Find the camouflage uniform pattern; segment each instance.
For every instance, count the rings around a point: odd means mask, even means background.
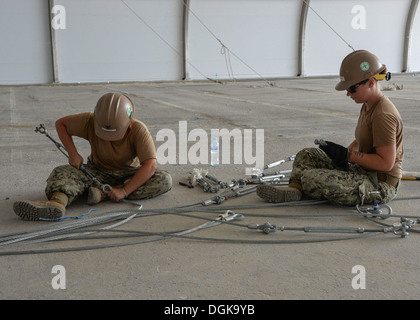
[[[60,191],[67,195],[69,201],[67,205],[69,205],[78,197],[84,194],[87,189],[91,186],[98,187],[86,174],[70,165],[62,165],[53,170],[47,180],[47,184],[45,192],[49,200],[55,191]],[[135,200],[152,198],[167,192],[172,188],[172,179],[169,173],[163,170],[157,169],[154,175],[145,183],[127,197],[130,200]],[[139,168],[118,169],[116,170],[104,169],[90,164],[84,166],[94,177],[104,184],[108,184],[112,186],[121,186],[127,184],[135,174]]]
[[[325,199],[335,204],[349,206],[368,204],[377,201],[381,204],[391,201],[396,195],[398,189],[384,182],[377,181],[377,171],[368,171],[356,164],[349,162],[345,168],[338,168],[334,167],[331,160],[322,149],[314,148],[307,148],[302,150],[297,154],[293,165],[293,169],[289,181],[296,180],[300,181],[303,189],[304,195],[314,199]]]

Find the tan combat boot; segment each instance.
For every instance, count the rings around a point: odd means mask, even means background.
[[[55,192],[52,196],[50,200],[46,201],[36,201],[30,200],[18,201],[13,204],[13,208],[15,213],[24,220],[29,221],[36,221],[42,219],[53,220],[58,219],[64,216],[65,212],[65,208],[68,202],[67,196],[63,193],[59,192]]]
[[[106,199],[107,197],[107,196],[103,191],[98,188],[94,187],[89,187],[88,192],[88,198],[87,203],[90,205],[94,205]]]
[[[301,200],[302,196],[302,187],[299,181],[291,181],[288,187],[269,185],[265,185],[263,184],[258,186],[256,191],[257,195],[268,202],[275,203],[288,202],[297,201]]]

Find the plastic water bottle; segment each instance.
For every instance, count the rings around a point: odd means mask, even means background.
[[[219,166],[219,144],[218,139],[217,137],[213,137],[211,143],[210,149],[211,153],[211,166]]]

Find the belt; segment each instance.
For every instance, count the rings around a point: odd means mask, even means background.
[[[398,187],[400,180],[400,179],[382,172],[379,172],[377,173],[378,181],[384,182],[396,188]]]

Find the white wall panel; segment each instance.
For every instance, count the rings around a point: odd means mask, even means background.
[[[171,80],[179,80],[182,69],[182,42],[182,6],[180,0],[125,0],[130,9],[121,1],[109,0],[62,0],[55,1],[55,5],[64,5],[66,12],[66,29],[56,30],[56,36],[58,71],[59,82],[101,82]]]
[[[286,1],[264,0],[192,0],[190,7],[191,11],[189,21],[189,61],[196,69],[190,67],[190,79],[203,79],[203,73],[206,77],[228,79],[233,75],[234,79],[247,78],[271,77],[292,76],[297,75],[297,59],[298,37],[301,2],[293,0]],[[222,45],[215,38],[212,33],[240,59],[230,55],[231,69],[231,75],[226,62],[227,56],[221,54]],[[211,29],[212,34],[205,28]],[[201,23],[195,16],[199,17]]]
[[[403,61],[402,57],[404,44],[404,36],[406,21],[410,4],[410,0],[371,0],[367,1],[349,0],[332,1],[326,0],[312,0],[310,5],[338,34],[356,50],[365,49],[370,51],[378,56],[391,72],[401,72]],[[346,54],[353,50],[311,10],[308,11],[305,58],[305,75],[320,76],[337,74],[342,60]],[[360,28],[364,21],[355,21],[363,17],[363,10],[365,14],[365,28]]]
[[[310,0],[304,27],[302,64],[300,64],[299,31],[303,0],[185,0],[190,6],[186,28],[186,51],[184,52],[183,29],[184,0],[4,0],[0,0],[0,85],[21,84],[115,82],[136,81],[163,81],[182,80],[186,71],[186,78],[192,80],[211,79],[267,79],[279,77],[295,77],[299,72],[304,76],[323,76],[338,75],[342,58],[353,50],[342,40],[347,42],[355,49],[364,49],[374,52],[393,73],[403,71],[405,29],[411,3],[416,4],[413,0]],[[420,72],[420,5],[414,17],[407,72]],[[49,1],[52,7],[61,5],[65,10],[65,28],[52,30],[52,42],[50,38],[49,24],[55,13],[48,14]],[[187,67],[184,71],[184,54]]]
[[[1,44],[0,55],[0,84],[43,84],[52,82],[52,68],[48,10],[48,6],[46,0],[14,0],[12,1],[0,0],[0,40]]]
[[[418,72],[420,71],[420,4],[414,19],[412,35],[411,42],[410,59],[409,57],[408,71],[413,72],[415,71]]]

